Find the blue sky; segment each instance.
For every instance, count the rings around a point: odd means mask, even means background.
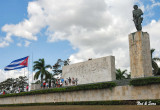
[[[133,5],[136,4],[144,11],[143,31],[150,33],[151,47],[156,49],[155,56],[160,56],[159,51],[158,45],[160,42],[159,38],[160,18],[159,14],[160,12],[160,1],[158,0],[92,0],[80,0],[78,1],[72,0],[52,0],[1,0],[0,2],[0,54],[0,75],[5,78],[0,78],[0,82],[8,77],[16,77],[22,73],[20,73],[14,76],[13,72],[9,72],[7,73],[3,71],[4,67],[8,65],[12,61],[16,59],[24,57],[30,55],[30,72],[31,70],[32,52],[33,54],[33,61],[37,60],[40,58],[44,58],[47,64],[53,65],[59,58],[63,60],[70,58],[72,63],[88,60],[88,58],[97,58],[105,56],[111,55],[115,56],[116,60],[116,68],[120,68],[130,70],[129,59],[128,34],[136,31],[132,19],[132,15]]]
[[[28,56],[30,56],[30,62],[31,64],[32,56],[32,52],[33,54],[33,59],[34,61],[40,59],[38,58],[43,58],[47,61],[45,62],[52,65],[56,62],[57,59],[62,58],[60,59],[65,59],[69,58],[70,54],[72,54],[74,51],[71,47],[69,42],[67,41],[61,41],[53,43],[47,43],[47,39],[45,33],[44,35],[44,30],[46,29],[43,29],[36,35],[40,37],[39,38],[37,41],[33,41],[28,47],[22,46],[20,47],[15,44],[20,43],[24,43],[24,39],[14,38],[14,42],[11,43],[10,46],[2,48],[0,48],[1,54],[1,56],[0,61],[4,63],[0,63],[0,69],[2,69],[7,65],[13,60],[23,57]],[[27,11],[28,2],[33,1],[31,0],[2,0],[0,4],[0,9],[1,17],[0,15],[1,20],[0,25],[1,29],[5,24],[16,24],[23,20],[28,18]],[[6,36],[6,33],[1,31],[0,32],[0,37],[2,37]]]

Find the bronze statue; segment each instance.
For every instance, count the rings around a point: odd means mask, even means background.
[[[133,13],[133,19],[135,26],[137,30],[137,31],[141,31],[142,29],[141,22],[142,24],[143,19],[144,18],[140,16],[144,14],[143,13],[141,9],[139,9],[137,5],[134,5],[133,8],[134,8]]]

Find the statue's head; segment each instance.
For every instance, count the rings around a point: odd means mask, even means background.
[[[133,7],[135,10],[138,9],[138,5],[134,5]]]

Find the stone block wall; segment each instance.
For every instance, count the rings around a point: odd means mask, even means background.
[[[155,85],[140,86],[134,87],[136,86],[131,86],[127,85],[123,86],[117,86],[111,90],[109,89],[88,90],[75,91],[71,92],[52,93],[46,94],[32,95],[24,96],[10,97],[4,98],[0,98],[0,104],[13,104],[32,103],[37,103],[58,102],[66,102],[85,101],[102,101],[121,100],[143,100],[160,99],[160,84],[153,84]]]
[[[78,81],[78,84],[82,84],[93,83],[100,82],[111,81],[116,79],[115,70],[115,57],[113,56],[106,56],[108,57],[104,57],[91,60],[79,63],[73,64],[66,66],[63,67],[62,72],[62,78],[64,78],[64,80],[65,80],[70,77],[72,80],[72,78],[76,79],[77,77]]]

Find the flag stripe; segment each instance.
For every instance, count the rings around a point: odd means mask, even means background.
[[[19,64],[15,64],[13,65],[9,65],[5,67],[14,67],[19,66]]]
[[[28,56],[23,58],[21,58],[13,61],[10,63],[18,62],[26,59]]]
[[[22,67],[13,68],[9,68],[7,69],[6,67],[5,71],[13,70],[18,69],[24,68],[28,66],[20,66]]]
[[[7,67],[4,69],[12,69],[21,67],[25,67],[23,65],[19,65],[15,67]]]
[[[9,64],[11,65],[18,64],[22,62],[23,60],[20,61],[11,63]]]

